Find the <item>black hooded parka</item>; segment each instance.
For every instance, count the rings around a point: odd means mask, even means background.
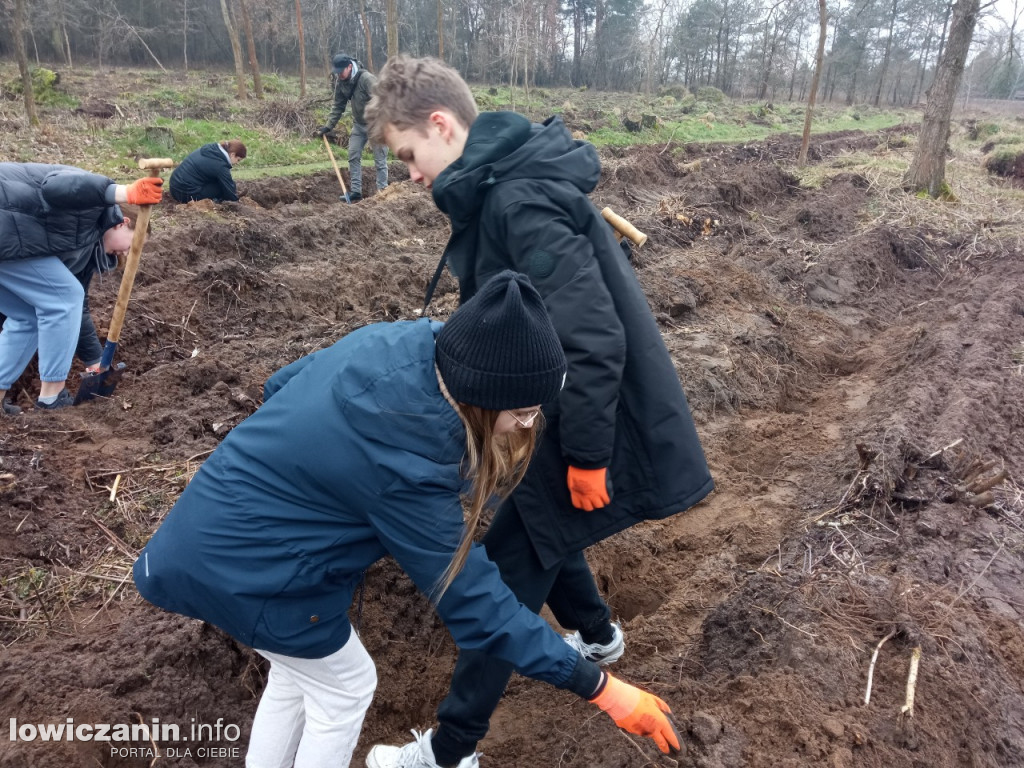
[[[432,185],[435,202],[451,219],[452,233],[445,251],[447,263],[459,281],[462,302],[469,298],[492,276],[505,268],[525,273],[543,297],[569,363],[566,382],[557,402],[545,404],[546,428],[524,480],[511,497],[544,567],[644,519],[663,518],[691,507],[712,491],[713,483],[678,375],[633,269],[609,227],[587,195],[597,186],[601,166],[594,145],[572,139],[560,117],[536,125],[515,112],[482,113],[472,125],[462,156],[439,174]],[[588,513],[572,506],[567,483],[568,465],[586,469],[608,467],[614,495],[609,506]]]

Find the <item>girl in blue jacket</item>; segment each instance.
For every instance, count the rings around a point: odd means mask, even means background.
[[[229,434],[192,480],[136,562],[133,575],[141,595],[158,606],[215,624],[271,661],[268,682],[255,715],[246,762],[248,768],[348,766],[376,684],[375,667],[347,619],[353,592],[367,566],[389,553],[432,600],[458,645],[505,659],[521,673],[587,697],[633,733],[651,736],[664,752],[680,747],[664,701],[608,675],[581,655],[512,595],[473,536],[483,509],[493,497],[507,495],[524,474],[539,428],[540,405],[556,397],[563,384],[566,361],[541,299],[524,276],[507,271],[497,275],[443,325],[427,319],[367,326],[277,372],[266,382],[263,406]],[[426,765],[434,765],[428,738],[421,740]],[[460,500],[464,495],[470,502],[465,518]]]

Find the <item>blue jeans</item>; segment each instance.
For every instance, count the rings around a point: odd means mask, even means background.
[[[506,501],[499,509],[482,541],[489,557],[499,569],[502,579],[523,604],[536,613],[546,602],[560,625],[565,629],[597,632],[609,624],[610,609],[601,597],[582,551],[568,554],[562,562],[549,569],[544,569],[535,555],[526,530],[512,502]],[[477,742],[487,734],[490,719],[502,696],[513,668],[510,664],[476,651],[460,651],[448,694],[438,709],[439,728],[433,739],[435,755],[440,749],[463,757],[474,752]]]
[[[367,126],[354,122],[349,138],[348,149],[351,192],[361,194],[362,178],[362,172],[361,159],[364,148],[368,142]],[[388,185],[387,146],[375,147],[371,146],[376,173],[376,186],[378,191],[385,189]]]
[[[38,350],[40,379],[44,382],[59,382],[67,379],[81,326],[84,291],[80,283],[57,257],[39,257],[0,262],[0,314],[6,316],[0,335],[0,390],[8,390],[22,374]]]

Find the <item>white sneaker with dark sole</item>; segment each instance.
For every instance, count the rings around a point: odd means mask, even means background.
[[[566,643],[575,649],[586,659],[601,666],[606,666],[618,660],[623,654],[625,649],[624,634],[618,622],[612,622],[613,639],[607,644],[585,643],[578,631],[570,634],[566,634],[564,638]]]

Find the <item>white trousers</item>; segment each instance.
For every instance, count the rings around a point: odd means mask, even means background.
[[[268,681],[255,714],[245,765],[252,768],[347,768],[356,745],[365,714],[371,703],[377,682],[373,661],[353,630],[349,640],[338,652],[321,659],[304,659],[258,650],[271,663]]]

